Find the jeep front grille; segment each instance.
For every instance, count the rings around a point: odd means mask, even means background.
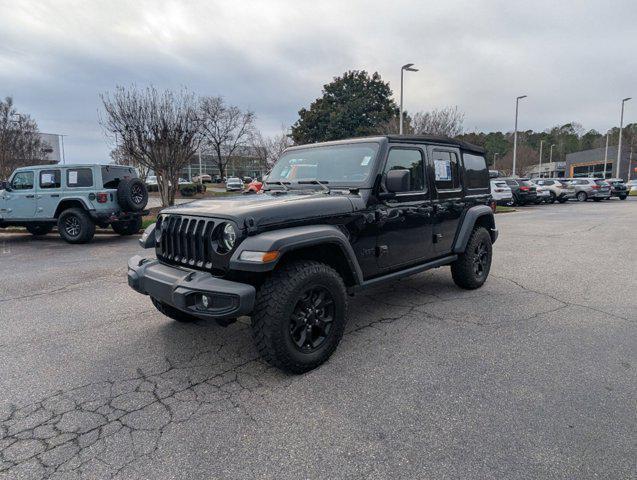
[[[161,235],[156,251],[157,257],[161,260],[168,263],[187,266],[199,269],[211,270],[221,267],[220,262],[222,255],[218,250],[215,228],[219,223],[213,219],[207,218],[176,215],[161,215],[157,225]]]

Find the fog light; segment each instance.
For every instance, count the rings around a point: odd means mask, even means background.
[[[206,308],[208,308],[209,304],[209,297],[206,295],[202,295],[202,299],[201,299],[203,307]]]

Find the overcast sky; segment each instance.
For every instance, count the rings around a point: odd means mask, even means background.
[[[13,96],[18,110],[33,115],[43,132],[66,134],[66,161],[82,162],[107,161],[109,148],[98,121],[99,94],[113,89],[116,84],[177,88],[184,86],[201,95],[223,95],[228,102],[256,111],[259,129],[269,135],[295,122],[298,110],[320,95],[322,85],[348,69],[378,71],[398,96],[400,65],[413,61],[420,70],[405,77],[405,108],[411,112],[456,104],[465,114],[465,130],[512,130],[516,95],[528,94],[521,104],[519,128],[540,130],[574,120],[601,131],[619,123],[620,99],[637,95],[637,5],[634,0],[618,1],[438,1],[265,0],[249,1],[88,1],[0,0],[0,96]],[[637,99],[627,104],[626,123],[637,121]]]

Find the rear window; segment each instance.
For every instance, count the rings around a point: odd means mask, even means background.
[[[465,181],[467,189],[478,189],[487,187],[489,180],[489,174],[484,156],[472,154],[464,153],[462,155],[465,168]]]
[[[75,169],[68,169],[66,172],[66,180],[67,188],[93,187],[93,176],[92,169],[88,168],[77,168]]]
[[[514,180],[506,180],[506,184],[510,186],[518,186],[518,183]]]
[[[111,166],[103,166],[102,169],[102,179],[104,188],[113,189],[117,189],[121,180],[132,178],[136,178],[137,176],[135,169],[131,167]]]
[[[533,185],[530,181],[526,180],[518,180],[518,184],[522,186],[533,186]]]
[[[606,185],[606,182],[603,180],[595,180],[595,183],[598,185]]]
[[[494,182],[494,185],[498,187],[508,187],[506,182],[500,181],[498,182]]]

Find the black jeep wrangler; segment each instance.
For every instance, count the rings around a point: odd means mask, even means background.
[[[133,289],[149,296],[158,311],[177,321],[214,319],[225,325],[242,315],[251,315],[253,337],[262,356],[273,365],[298,374],[324,363],[339,344],[345,327],[347,300],[356,290],[449,264],[454,282],[463,289],[476,289],[484,283],[491,267],[492,245],[498,235],[490,206],[489,175],[482,148],[443,137],[390,135],[300,146],[287,149],[274,166],[260,194],[199,201],[162,210],[157,223],[147,228],[140,241],[144,248],[155,248],[156,260],[134,256],[128,262],[128,282]]]

